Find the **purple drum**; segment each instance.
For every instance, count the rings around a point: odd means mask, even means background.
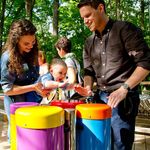
[[[17,150],[64,150],[64,111],[62,108],[55,106],[48,106],[44,105],[46,106],[40,106],[26,107],[17,109],[16,113],[15,114],[17,130]]]
[[[29,106],[35,106],[40,104],[36,102],[18,102],[16,103],[12,103],[10,106],[10,114],[13,114],[14,115],[16,110],[19,108]]]
[[[11,150],[16,150],[16,141],[17,143],[16,136],[16,130],[15,115],[15,111],[19,108],[29,106],[35,106],[39,104],[35,102],[18,102],[16,103],[12,103],[10,106],[10,126],[11,132],[10,136],[11,146]]]

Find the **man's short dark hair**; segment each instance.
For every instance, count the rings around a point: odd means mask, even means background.
[[[88,5],[96,9],[98,9],[96,8],[100,5],[98,4],[103,4],[105,9],[105,4],[104,0],[80,0],[79,5],[78,3],[77,7],[80,8],[83,6]]]

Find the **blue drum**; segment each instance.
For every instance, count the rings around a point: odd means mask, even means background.
[[[104,104],[81,104],[76,106],[76,149],[79,150],[84,150],[82,149],[89,150],[111,150],[111,109],[108,105]]]

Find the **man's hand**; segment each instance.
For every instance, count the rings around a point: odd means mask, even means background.
[[[91,96],[92,94],[92,92],[90,88],[88,87],[83,87],[79,84],[78,84],[74,86],[74,90],[79,94],[83,96]]]
[[[129,90],[122,88],[124,87],[120,87],[120,88],[112,92],[108,97],[108,105],[112,108],[118,107],[117,106],[120,102],[126,98],[128,91]]]

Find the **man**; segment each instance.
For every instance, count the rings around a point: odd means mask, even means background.
[[[93,34],[86,40],[84,50],[83,52],[84,68],[85,75],[84,80],[84,88],[80,86],[76,86],[75,90],[82,95],[89,96],[91,93],[94,77],[96,78],[97,83],[99,91],[99,96],[101,100],[111,106],[112,110],[112,117],[111,121],[112,129],[112,149],[114,148],[118,150],[131,150],[134,140],[135,118],[137,114],[138,110],[139,100],[140,102],[139,95],[137,89],[138,84],[149,74],[150,66],[150,50],[144,40],[141,30],[132,24],[128,22],[119,21],[115,21],[108,17],[106,13],[105,4],[104,0],[81,0],[78,5],[81,17],[83,18],[85,24],[90,30]]]

